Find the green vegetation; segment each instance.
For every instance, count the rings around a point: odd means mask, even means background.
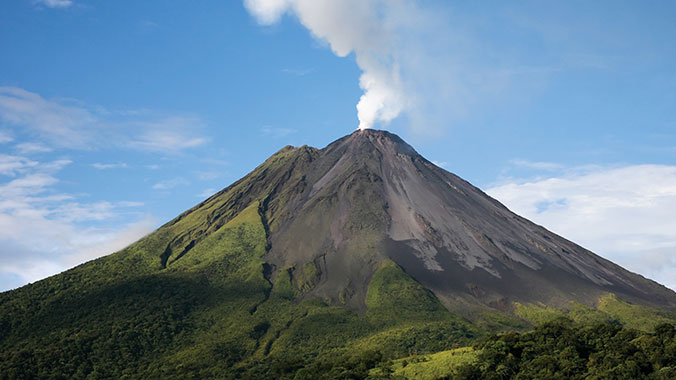
[[[300,294],[294,286],[291,273],[293,269],[292,267],[282,267],[274,281],[273,292],[273,296],[279,297],[283,299],[290,300],[297,298]]]
[[[475,346],[478,353],[475,360],[455,367],[445,379],[559,379],[563,380],[576,379],[676,379],[676,327],[671,324],[659,324],[653,333],[647,333],[612,323],[605,323],[586,326],[576,324],[568,319],[558,319],[538,326],[530,333],[509,333],[497,336],[492,336]]]
[[[559,318],[566,317],[577,323],[584,325],[596,324],[606,322],[613,322],[647,332],[652,331],[657,325],[676,321],[676,317],[662,310],[639,305],[634,305],[619,299],[613,294],[607,294],[599,299],[597,309],[574,302],[570,302],[568,310],[561,310],[544,305],[525,305],[515,302],[515,314],[519,317],[534,324],[540,324],[555,320]]]
[[[675,319],[673,315],[670,315],[661,310],[637,305],[630,304],[617,298],[614,294],[609,294],[599,299],[598,310],[608,315],[614,320],[629,327],[645,331],[652,331],[658,324],[673,322]]]
[[[304,293],[309,291],[313,289],[319,280],[320,273],[315,262],[313,261],[304,264],[296,273],[296,287],[300,292]]]
[[[372,320],[378,323],[387,324],[395,323],[400,320],[417,321],[447,320],[452,317],[439,301],[432,293],[403,272],[403,270],[392,261],[386,260],[374,274],[369,285],[366,298],[367,314]]]
[[[496,312],[482,312],[477,318],[473,320],[473,324],[483,331],[494,331],[516,330],[518,331],[525,330],[530,327],[528,322],[514,315]]]
[[[299,301],[298,297],[315,285],[319,269],[312,261],[295,270],[290,267],[280,268],[272,283],[262,257],[267,249],[267,234],[262,203],[256,199],[219,227],[192,245],[179,259],[170,254],[163,267],[158,258],[174,238],[164,228],[121,252],[87,263],[64,273],[14,291],[0,294],[0,379],[73,379],[164,378],[318,379],[455,378],[479,378],[494,370],[508,377],[521,373],[578,375],[582,371],[626,371],[617,367],[635,360],[641,373],[668,379],[675,365],[668,327],[659,326],[660,335],[642,333],[617,324],[644,325],[668,316],[654,317],[655,310],[631,305],[612,296],[602,298],[598,310],[574,303],[565,315],[588,324],[611,320],[617,323],[577,327],[560,322],[544,324],[531,333],[494,336],[473,348],[467,347],[490,331],[525,328],[524,322],[502,313],[484,313],[474,324],[448,312],[437,298],[391,261],[383,261],[371,279],[366,296],[367,311],[362,314],[311,297]],[[517,316],[534,322],[560,317],[564,312],[532,305],[517,305]],[[561,372],[568,362],[553,364],[537,357],[574,358],[575,368]],[[573,346],[552,346],[558,340]],[[616,352],[621,347],[630,347],[629,351]]]
[[[390,363],[386,363],[371,370],[370,375],[374,377],[388,377],[394,379],[401,378],[405,379],[426,380],[434,380],[453,375],[455,369],[461,366],[475,363],[477,358],[477,352],[471,347],[463,347],[461,348],[445,351],[429,355],[417,355],[395,360]]]
[[[565,315],[563,311],[544,305],[532,305],[534,304],[524,305],[519,303],[515,303],[515,313],[517,316],[535,324],[541,324],[564,316]]]
[[[311,298],[298,302],[299,289],[293,282],[288,268],[281,270],[271,285],[261,256],[266,252],[266,233],[258,201],[254,201],[217,230],[196,243],[180,259],[168,260],[165,268],[145,255],[160,255],[164,250],[163,230],[121,252],[88,263],[61,274],[17,290],[0,294],[0,379],[173,378],[274,378],[278,379],[313,378],[365,378],[373,367],[383,362],[412,354],[427,354],[468,344],[477,334],[468,323],[447,312],[432,295],[391,262],[384,264],[374,277],[369,290],[370,310],[364,315]],[[316,277],[314,264],[302,267],[307,279]]]
[[[574,303],[565,312],[541,305],[516,305],[516,315],[479,310],[471,322],[449,312],[437,298],[396,264],[375,255],[383,215],[368,206],[384,200],[363,183],[383,180],[359,169],[353,181],[343,182],[353,191],[366,194],[361,204],[346,215],[346,230],[336,232],[357,258],[352,265],[370,277],[361,310],[347,308],[355,289],[345,282],[334,298],[318,299],[312,293],[324,284],[319,259],[306,257],[277,269],[262,259],[270,250],[270,236],[288,214],[283,205],[306,185],[303,172],[318,152],[310,147],[287,148],[278,152],[248,176],[180,216],[128,248],[28,286],[0,294],[0,379],[289,379],[379,379],[490,378],[488,374],[524,378],[608,378],[635,375],[658,379],[674,377],[674,328],[661,323],[672,318],[658,310],[632,305],[609,295],[600,300],[598,309]],[[328,213],[318,213],[297,228],[319,235],[330,221]],[[496,331],[523,330],[536,323],[542,324],[532,332],[485,336]],[[335,193],[317,199],[332,208]],[[324,241],[309,241],[318,246],[294,252],[316,252]],[[647,330],[656,327],[656,333],[641,332],[630,327]]]

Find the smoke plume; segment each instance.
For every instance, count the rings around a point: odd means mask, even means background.
[[[420,36],[425,33],[423,28],[429,28],[432,17],[417,6],[415,2],[407,0],[244,0],[245,5],[261,24],[269,25],[275,23],[285,14],[292,14],[319,40],[326,41],[337,56],[345,57],[353,52],[362,73],[359,83],[364,92],[357,105],[359,123],[359,129],[372,128],[376,123],[387,124],[402,113],[411,110],[415,105],[419,88],[415,83],[421,83],[416,76],[420,71],[415,61],[421,57],[419,50]],[[416,60],[410,58],[415,56]]]

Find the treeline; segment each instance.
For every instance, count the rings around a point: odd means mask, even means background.
[[[564,318],[540,325],[530,332],[519,333],[515,332],[488,336],[473,347],[478,353],[477,360],[471,363],[448,369],[449,376],[441,379],[464,380],[488,380],[525,379],[570,380],[580,379],[593,380],[610,379],[623,380],[650,379],[671,380],[676,379],[676,326],[669,324],[658,325],[653,333],[643,332],[610,322],[591,325],[581,325]],[[350,352],[342,355],[323,355],[315,360],[270,360],[238,373],[236,377],[246,379],[273,378],[295,380],[311,379],[316,380],[354,379],[379,380],[406,380],[392,368],[392,360],[378,351]]]
[[[570,380],[579,379],[650,379],[671,380],[676,379],[676,327],[671,324],[659,324],[653,333],[645,333],[613,323],[604,323],[587,326],[578,325],[565,318],[537,326],[533,331],[525,333],[510,333],[491,336],[475,346],[479,353],[477,362],[457,367],[447,379],[479,380],[526,379]]]

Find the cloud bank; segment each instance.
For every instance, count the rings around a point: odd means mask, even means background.
[[[0,87],[0,178],[0,291],[26,284],[60,272],[81,263],[119,250],[153,230],[157,224],[156,219],[138,210],[144,203],[125,200],[119,201],[95,200],[87,193],[74,194],[63,190],[72,180],[66,172],[73,165],[77,171],[85,165],[98,170],[124,169],[128,167],[124,161],[86,163],[81,160],[94,152],[104,158],[114,151],[135,152],[165,156],[180,154],[206,144],[209,140],[200,134],[203,124],[199,118],[179,115],[159,115],[147,110],[113,111],[72,99],[55,98],[50,99],[18,87]],[[153,188],[166,191],[187,181],[180,179],[156,184]]]
[[[534,180],[511,179],[502,184],[487,189],[487,193],[499,200],[513,211],[633,271],[640,273],[676,290],[676,219],[673,214],[676,209],[676,166],[654,165],[634,165],[615,168],[592,167],[568,169],[557,175],[556,173]],[[555,165],[549,164],[543,169],[552,169]]]
[[[25,142],[16,146],[24,154],[50,151],[54,149],[75,149],[86,150],[110,148],[126,149],[131,148],[138,151],[173,154],[204,145],[208,142],[207,138],[196,133],[203,127],[201,120],[195,117],[176,115],[154,115],[148,111],[119,111],[115,112],[94,106],[88,106],[76,100],[58,99],[47,99],[38,94],[17,87],[0,87],[0,125],[14,131],[12,138],[6,131],[0,131],[0,143],[12,141],[14,136],[22,135],[26,138],[38,139],[41,143]]]
[[[119,250],[148,233],[154,228],[157,222],[149,216],[141,216],[133,209],[140,204],[132,202],[80,202],[75,195],[57,191],[59,181],[57,174],[73,162],[62,159],[43,162],[25,157],[0,154],[0,258],[0,270],[3,280],[0,284],[0,290],[16,287],[60,272],[81,263]],[[105,226],[108,221],[115,221],[115,226]],[[7,277],[16,278],[15,282],[7,282]],[[132,221],[125,222],[130,216]]]

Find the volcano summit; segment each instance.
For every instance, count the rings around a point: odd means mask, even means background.
[[[625,315],[642,316],[641,325],[667,320],[676,308],[676,292],[628,271],[517,215],[469,183],[429,162],[398,136],[381,130],[355,131],[321,149],[306,146],[282,148],[252,172],[125,249],[41,281],[0,295],[0,372],[12,378],[115,378],[128,377],[161,378],[300,378],[301,368],[316,364],[316,371],[347,367],[367,369],[379,360],[439,351],[467,343],[486,332],[527,328],[531,320],[520,311],[558,313],[575,312],[597,321],[631,322]],[[350,356],[341,365],[320,364],[351,354],[362,355],[355,363]]]
[[[283,269],[293,278],[302,278],[308,295],[329,299],[334,303],[345,303],[355,309],[363,310],[369,281],[383,261],[391,260],[418,282],[431,291],[451,310],[474,304],[506,309],[512,301],[541,303],[558,306],[571,300],[592,304],[604,293],[611,292],[640,303],[676,307],[676,297],[672,291],[628,271],[516,215],[475,187],[458,177],[432,164],[396,135],[379,130],[362,130],[340,139],[323,149],[286,147],[237,184],[217,194],[186,214],[210,207],[228,196],[239,200],[240,208],[258,200],[260,214],[267,224],[269,251],[262,257],[270,266],[273,280]],[[169,245],[169,252],[184,251],[207,236],[203,234],[192,238],[178,239],[179,248]],[[312,277],[300,272],[309,267]]]

